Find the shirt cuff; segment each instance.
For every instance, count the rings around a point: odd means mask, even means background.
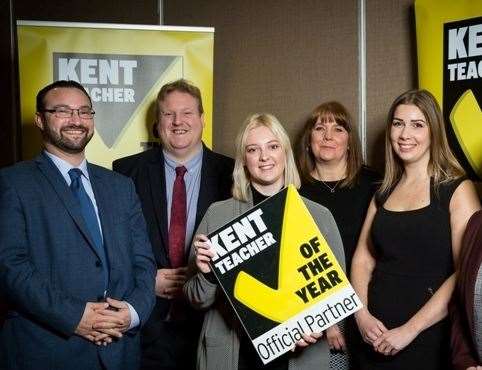
[[[130,314],[130,318],[131,318],[130,324],[128,330],[130,330],[136,327],[140,324],[140,320],[138,314],[131,304],[130,305],[127,301],[126,303],[128,306]]]

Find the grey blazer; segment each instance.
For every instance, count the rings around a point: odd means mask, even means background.
[[[198,272],[195,263],[194,248],[191,248],[191,253],[189,259],[189,278],[184,287],[184,292],[188,300],[195,308],[206,311],[198,346],[197,363],[197,369],[204,370],[220,369],[227,370],[238,370],[239,346],[238,331],[243,330],[218,285],[209,281],[202,273]],[[228,221],[249,210],[253,205],[252,199],[245,203],[233,198],[212,204],[206,213],[198,228],[197,233],[208,234],[222,226]],[[331,247],[342,268],[345,269],[345,260],[342,242],[338,229],[332,215],[328,209],[307,199],[302,198],[322,233]],[[320,340],[319,342],[295,353],[290,354],[289,365],[290,370],[329,370],[329,349],[325,340]]]

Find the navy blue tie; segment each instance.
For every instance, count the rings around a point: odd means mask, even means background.
[[[95,245],[96,251],[99,257],[104,276],[105,289],[107,288],[108,278],[108,272],[107,257],[105,251],[97,217],[94,207],[91,200],[86,192],[82,183],[82,171],[77,168],[72,168],[68,173],[71,180],[70,188],[79,203],[81,212],[91,238]]]

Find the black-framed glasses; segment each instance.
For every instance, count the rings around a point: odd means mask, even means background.
[[[90,108],[85,107],[83,108],[73,109],[66,107],[56,107],[58,108],[49,109],[45,109],[41,111],[43,112],[47,112],[53,114],[55,117],[60,118],[70,118],[73,116],[74,112],[77,112],[78,116],[82,119],[91,119],[95,116],[95,111]]]

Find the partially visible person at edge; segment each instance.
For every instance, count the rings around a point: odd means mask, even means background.
[[[3,325],[8,311],[8,308],[6,304],[6,298],[1,296],[0,297],[0,336],[1,338]],[[5,370],[5,364],[6,360],[4,358],[4,354],[0,347],[0,370]]]
[[[380,177],[377,173],[362,164],[362,155],[357,131],[348,112],[344,106],[338,102],[333,101],[322,104],[315,108],[304,126],[300,136],[298,148],[298,162],[302,183],[299,191],[301,195],[328,208],[333,215],[341,234],[345,253],[347,271],[350,271],[351,262],[370,201],[379,183]],[[339,354],[335,355],[342,361],[344,357],[349,356],[351,369],[357,369],[357,349],[361,341],[354,318],[345,319],[344,324],[335,325],[327,330],[327,338],[329,346]]]
[[[263,366],[254,348],[225,297],[212,276],[208,263],[214,254],[207,239],[206,235],[225,224],[229,220],[245,212],[266,198],[279,192],[283,187],[292,184],[298,188],[300,182],[288,136],[279,122],[273,115],[264,113],[249,116],[236,139],[236,151],[233,192],[233,198],[213,204],[208,210],[197,231],[191,252],[189,273],[190,277],[183,289],[188,299],[195,308],[206,311],[203,329],[199,341],[197,364],[198,370],[224,369],[222,370],[289,369],[314,370],[329,369],[330,352],[326,341],[320,339],[322,333],[313,333],[306,335],[297,343],[298,350],[281,356],[267,365]],[[303,197],[304,202],[333,251],[340,264],[344,269],[344,256],[341,238],[331,213],[324,207]]]
[[[4,297],[0,296],[0,332],[3,325],[3,323],[5,319],[8,308],[6,304],[6,300]]]
[[[481,207],[472,182],[466,179],[463,170],[450,150],[447,140],[441,111],[433,95],[425,90],[411,90],[396,98],[388,113],[385,140],[386,163],[384,179],[369,207],[352,263],[352,283],[365,307],[354,314],[363,339],[367,344],[362,352],[361,368],[370,370],[383,369],[442,370],[451,368],[449,345],[450,338],[449,323],[447,319],[448,303],[454,289],[456,276],[455,268],[460,254],[462,236],[470,216]]]
[[[459,267],[460,272],[457,278],[457,285],[449,307],[450,316],[452,324],[451,338],[452,360],[455,370],[482,370],[482,211],[478,211],[469,219],[462,243]]]
[[[186,266],[193,233],[211,203],[229,198],[232,182],[233,160],[210,150],[202,143],[202,134],[204,126],[204,112],[200,89],[185,80],[181,79],[164,85],[159,91],[156,103],[157,121],[154,132],[161,140],[161,146],[153,148],[141,153],[117,160],[113,164],[113,169],[132,178],[141,201],[143,211],[147,222],[149,235],[157,265],[156,288],[156,304],[150,317],[142,332],[142,370],[194,370],[198,335],[201,329],[202,313],[192,310],[182,296],[182,286],[186,279]]]
[[[83,86],[76,82],[60,80],[44,87],[37,95],[35,123],[42,136],[44,149],[35,159],[21,162],[0,171],[0,290],[8,301],[9,311],[0,336],[0,350],[4,368],[10,370],[59,370],[82,369],[105,370],[138,370],[140,355],[140,326],[145,324],[154,304],[154,287],[155,265],[139,200],[131,179],[86,161],[85,148],[94,134],[94,113],[91,100]]]

